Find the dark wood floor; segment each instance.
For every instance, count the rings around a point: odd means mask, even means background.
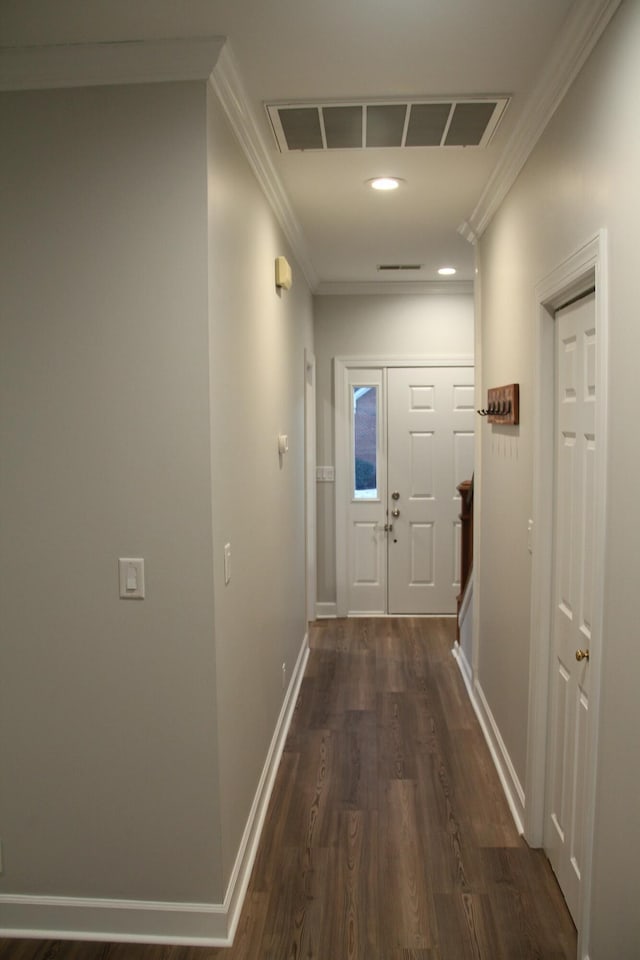
[[[434,619],[356,619],[319,622],[312,627],[310,658],[280,768],[234,947],[225,949],[37,941],[0,940],[0,960],[300,960],[575,960],[576,933],[544,854],[529,849],[516,832],[489,755],[452,655],[453,621]]]

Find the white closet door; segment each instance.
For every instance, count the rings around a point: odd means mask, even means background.
[[[572,915],[577,923],[584,847],[585,797],[589,759],[587,728],[590,696],[591,668],[585,654],[589,650],[593,618],[595,505],[597,494],[594,479],[596,440],[596,349],[595,298],[592,294],[556,312],[556,377],[553,599],[550,739],[545,846]]]

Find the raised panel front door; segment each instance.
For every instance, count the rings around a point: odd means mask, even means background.
[[[388,519],[394,528],[388,533],[388,613],[393,614],[455,614],[459,581],[460,498],[456,486],[464,480],[469,480],[473,474],[474,410],[473,367],[390,367],[387,372],[387,445],[388,453],[387,498]]]

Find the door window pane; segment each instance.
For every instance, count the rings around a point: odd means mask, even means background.
[[[353,386],[353,418],[352,429],[354,474],[353,479],[354,499],[374,499],[378,498],[377,481],[378,464],[377,459],[378,387],[374,386]]]

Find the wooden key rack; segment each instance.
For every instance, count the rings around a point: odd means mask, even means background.
[[[487,393],[487,408],[477,411],[479,415],[486,417],[489,423],[505,425],[519,425],[519,384],[510,384],[503,386],[489,389]]]

